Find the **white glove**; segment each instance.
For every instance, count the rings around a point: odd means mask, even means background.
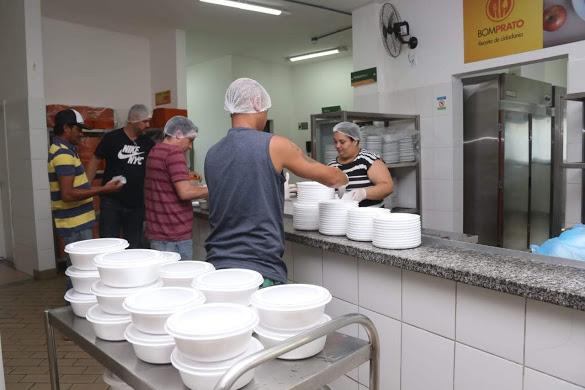
[[[360,202],[365,199],[366,199],[367,195],[366,190],[365,188],[359,188],[345,193],[342,198],[343,200],[347,200]]]
[[[112,180],[111,178],[110,182],[114,181],[118,181],[122,184],[126,184],[127,183],[127,179],[123,176],[121,175],[117,175],[119,176],[112,177]]]
[[[339,199],[343,198],[344,195],[346,191],[346,189],[349,183],[349,178],[347,174],[345,174],[345,175],[347,179],[347,183],[336,188]]]

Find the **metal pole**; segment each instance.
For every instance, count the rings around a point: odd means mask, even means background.
[[[367,333],[371,343],[370,364],[370,390],[379,390],[379,339],[377,331],[372,321],[364,315],[355,313],[356,314],[348,314],[337,318],[319,327],[290,338],[279,344],[271,348],[259,352],[241,360],[231,367],[215,386],[215,390],[226,390],[231,389],[234,384],[243,374],[265,362],[275,359],[280,356],[297,348],[346,326],[351,324],[358,323],[365,327]]]
[[[49,316],[49,311],[45,309],[44,314],[44,319],[46,332],[47,342],[47,346],[49,369],[50,373],[51,389],[54,390],[59,390],[59,379],[57,359],[55,340],[55,335],[54,328],[51,326]]]
[[[320,5],[308,3],[308,2],[296,0],[283,0],[283,1],[302,5],[320,9],[324,10],[338,13],[350,16],[352,16],[352,13],[350,12],[345,11],[336,9],[333,8]]]

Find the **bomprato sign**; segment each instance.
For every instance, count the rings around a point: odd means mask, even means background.
[[[464,0],[464,59],[466,63],[543,48],[542,19],[542,2],[531,0]]]

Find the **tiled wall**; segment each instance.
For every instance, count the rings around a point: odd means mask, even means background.
[[[420,114],[421,146],[421,172],[423,223],[425,228],[462,232],[463,211],[463,132],[462,89],[460,81],[456,80],[452,83],[443,83],[383,94],[357,95],[354,98],[356,106],[371,112],[371,100],[380,98],[379,112],[398,114]],[[438,109],[437,97],[446,97],[446,109]]]
[[[367,262],[294,243],[287,242],[285,257],[291,281],[318,284],[327,287],[334,297],[326,310],[333,317],[352,312],[360,312],[372,319],[379,331],[381,343],[381,390],[572,390],[585,389],[585,312],[577,311],[408,271],[385,265]],[[368,367],[365,365],[340,378],[331,385],[334,390],[365,390],[368,384]],[[343,330],[347,334],[366,338],[365,332],[356,325]]]

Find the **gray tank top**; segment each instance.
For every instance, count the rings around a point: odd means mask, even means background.
[[[211,232],[205,243],[207,258],[217,269],[228,268],[245,268],[257,271],[265,277],[281,282],[287,282],[287,270],[282,258],[284,251],[284,230],[283,223],[284,193],[283,184],[285,180],[282,172],[276,172],[269,155],[269,145],[272,134],[245,128],[234,128],[229,130],[227,136],[211,147],[206,156],[204,166],[205,177],[209,192],[209,220],[211,227]]]

